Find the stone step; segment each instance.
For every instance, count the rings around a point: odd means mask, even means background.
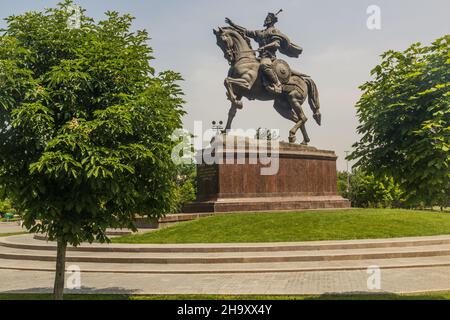
[[[158,253],[152,252],[103,252],[69,251],[67,255],[67,262],[74,262],[113,263],[123,263],[125,264],[136,263],[169,264],[209,264],[232,263],[271,263],[290,262],[313,261],[331,261],[398,258],[431,257],[440,256],[450,256],[450,245],[431,245],[424,247],[371,248],[357,249],[347,249],[304,251],[243,252],[215,252],[211,253],[197,252],[185,252],[181,254],[177,252],[162,252]],[[43,261],[55,261],[56,252],[47,250],[35,250],[0,247],[0,259]]]
[[[100,244],[96,243],[92,244],[83,244],[78,247],[69,247],[67,251],[82,252],[91,252],[158,253],[199,253],[256,252],[279,252],[302,251],[338,250],[361,249],[386,248],[423,247],[450,244],[450,236],[440,236],[404,238],[356,240],[332,241],[317,241],[285,243],[256,243],[234,244]],[[56,243],[33,239],[33,235],[20,235],[0,238],[0,247],[33,250],[54,251],[56,248]]]
[[[278,273],[301,272],[330,271],[351,271],[360,270],[364,271],[371,267],[376,266],[383,270],[396,269],[427,268],[450,267],[450,256],[441,256],[439,257],[431,257],[378,259],[343,261],[329,261],[325,263],[321,261],[294,262],[274,263],[257,263],[247,264],[237,263],[215,264],[171,264],[167,265],[153,264],[88,263],[84,262],[76,263],[82,273],[113,273],[136,274],[223,274],[246,273]],[[19,265],[16,260],[0,259],[0,270],[16,270],[31,271],[54,272],[55,264],[53,261],[32,261],[22,260]],[[72,264],[68,263],[67,268]]]

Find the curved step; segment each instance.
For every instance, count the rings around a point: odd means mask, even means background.
[[[450,236],[434,236],[428,237],[369,240],[331,241],[288,243],[215,244],[157,245],[112,244],[108,245],[96,244],[86,245],[68,250],[66,262],[79,264],[83,272],[114,273],[171,274],[256,273],[363,270],[372,265],[377,265],[385,269],[436,267],[450,266]],[[0,269],[47,271],[54,271],[55,248],[53,244],[33,239],[32,234],[0,238]]]
[[[276,252],[254,252],[250,254],[243,252],[209,253],[184,253],[180,255],[171,252],[167,253],[124,253],[108,252],[104,253],[80,252],[68,252],[66,259],[67,262],[89,262],[93,263],[140,264],[216,264],[239,263],[272,263],[295,262],[320,261],[326,262],[331,261],[354,260],[384,259],[425,257],[450,256],[450,246],[446,245],[436,245],[438,246],[418,247],[386,248],[381,249],[377,248],[373,249],[332,250]],[[9,248],[3,247],[0,251],[0,259],[24,260],[39,261],[55,261],[55,252]]]
[[[180,244],[176,245],[166,244],[144,244],[140,245],[126,244],[84,244],[78,247],[68,247],[68,252],[96,252],[100,253],[104,252],[143,253],[218,253],[241,252],[278,252],[301,251],[338,250],[385,248],[420,247],[450,244],[450,236],[436,236],[432,237],[400,238],[372,240],[321,241],[290,243],[262,243],[240,244]],[[53,243],[34,239],[32,235],[22,235],[0,238],[0,247],[12,248],[30,250],[55,251],[57,246]]]
[[[140,274],[225,274],[248,273],[282,273],[305,272],[330,271],[347,271],[366,270],[370,267],[377,266],[382,270],[395,269],[428,268],[443,267],[450,267],[450,256],[441,257],[392,259],[337,261],[329,261],[325,264],[321,262],[296,262],[274,263],[234,264],[173,264],[169,265],[153,264],[128,264],[96,263],[76,263],[82,273],[107,273]],[[12,270],[54,272],[55,267],[54,262],[44,261],[30,261],[22,260],[18,265],[16,260],[10,260],[0,259],[0,270]],[[66,268],[70,267],[69,263]]]

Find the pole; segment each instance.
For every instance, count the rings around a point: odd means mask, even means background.
[[[349,160],[347,159],[350,152],[351,151],[345,151],[346,155],[347,167],[347,194],[349,193],[350,189],[350,179],[349,164]]]

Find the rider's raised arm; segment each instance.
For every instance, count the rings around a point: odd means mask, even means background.
[[[260,36],[258,35],[259,31],[258,30],[254,31],[250,30],[245,30],[245,32],[244,32],[246,36],[250,37],[251,38],[256,39]]]
[[[234,28],[243,33],[247,36],[252,38],[256,38],[257,36],[257,31],[254,31],[248,30],[245,28],[236,24],[228,18],[226,18],[225,21],[227,23]]]

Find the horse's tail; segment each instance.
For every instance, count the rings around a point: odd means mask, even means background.
[[[319,94],[318,89],[315,83],[312,79],[311,77],[303,77],[303,79],[306,83],[308,88],[308,100],[310,107],[314,114],[314,118],[319,125],[321,125],[320,103],[319,98]]]

